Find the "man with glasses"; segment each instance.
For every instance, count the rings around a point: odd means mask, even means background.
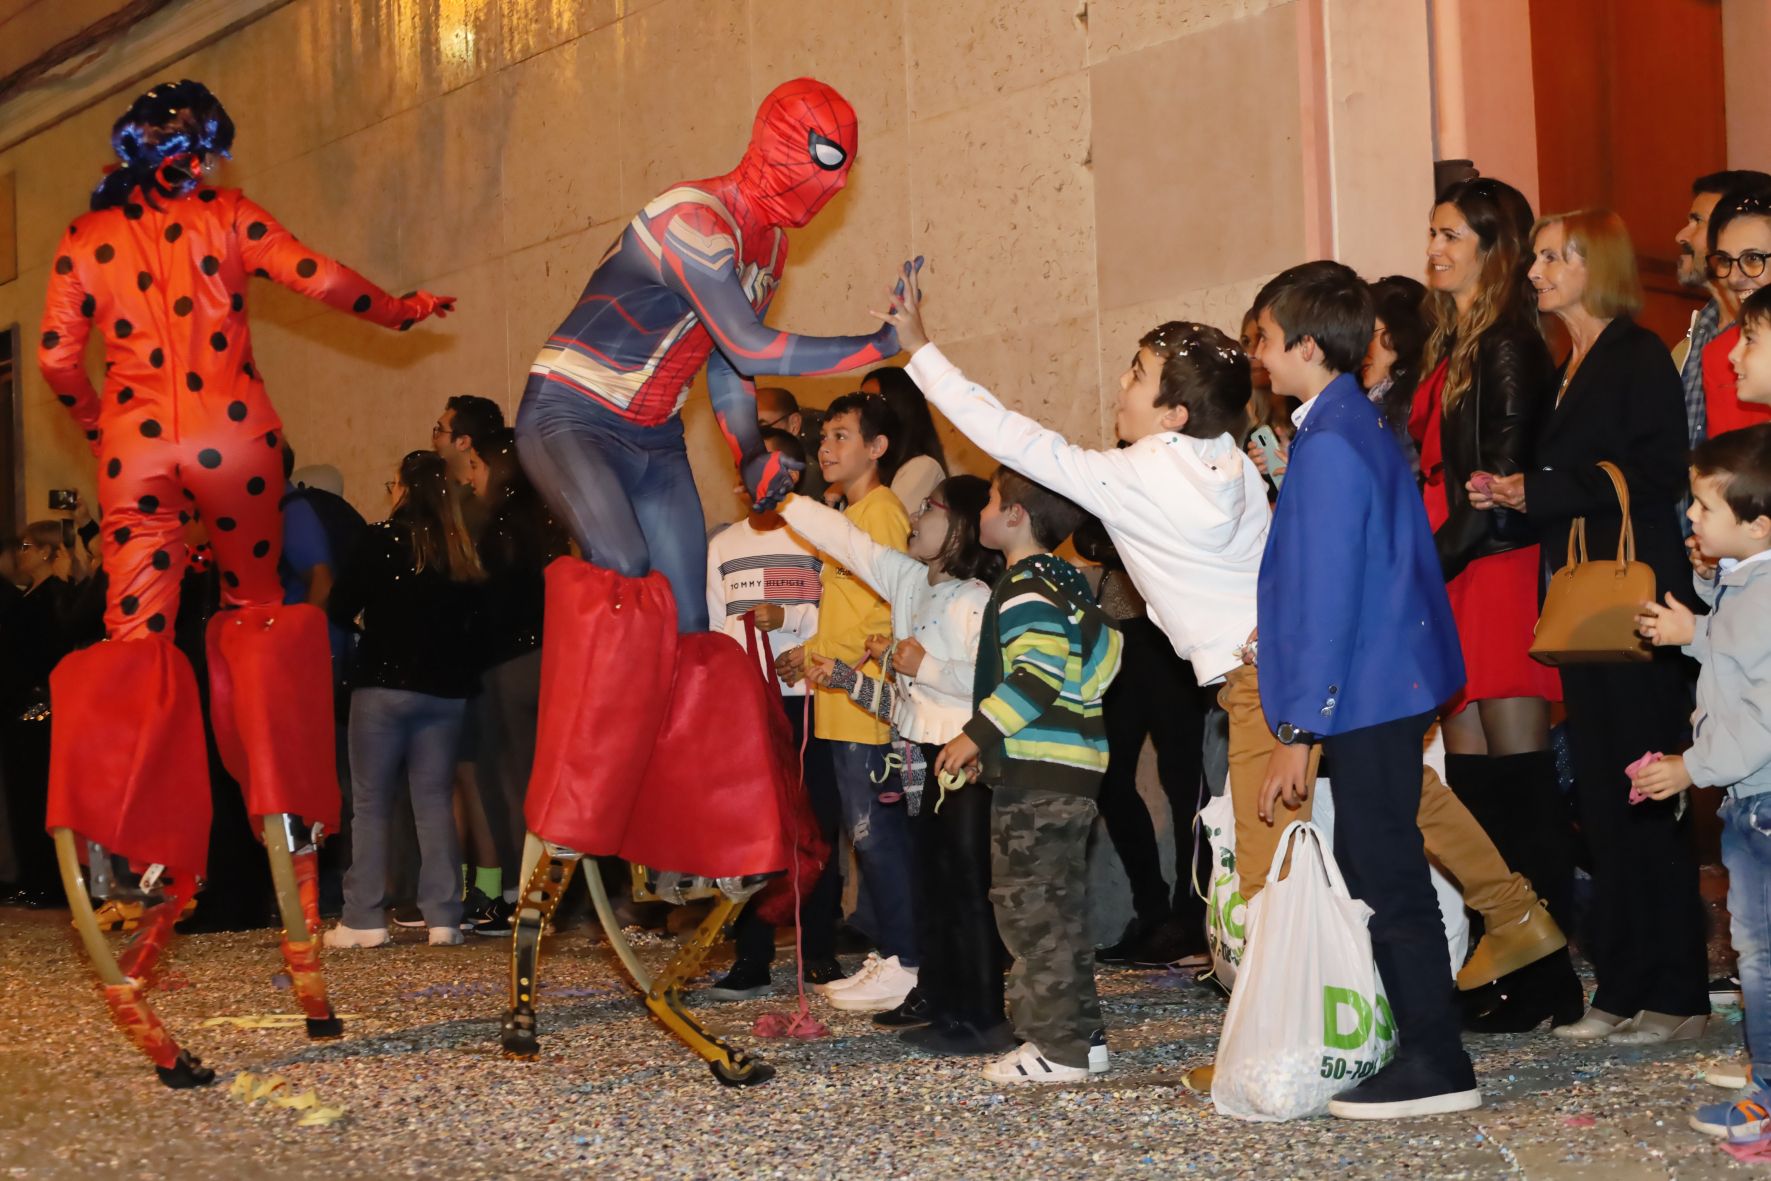
[[[1714,204],[1708,216],[1706,271],[1720,322],[1725,314],[1728,323],[1701,351],[1703,435],[1711,438],[1730,430],[1771,420],[1771,407],[1741,402],[1737,396],[1735,374],[1728,359],[1741,331],[1735,321],[1741,301],[1771,281],[1766,262],[1771,258],[1771,178],[1761,173],[1742,173],[1747,180],[1728,189]]]
[[[458,395],[449,398],[438,420],[432,425],[431,438],[432,448],[444,458],[450,478],[460,485],[470,484],[470,460],[476,440],[487,439],[506,426],[502,408],[490,398],[473,395]]]
[[[799,440],[805,455],[815,457],[821,440],[822,413],[815,409],[802,408],[793,394],[783,387],[757,387],[756,392],[756,408],[759,429],[763,431],[776,430],[787,432]],[[810,462],[800,476],[796,488],[800,494],[822,500],[827,486],[817,462]]]

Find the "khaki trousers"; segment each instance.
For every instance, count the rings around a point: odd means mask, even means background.
[[[1488,931],[1523,919],[1538,898],[1525,878],[1510,870],[1479,823],[1430,767],[1423,766],[1421,800],[1417,819],[1429,858],[1459,885],[1466,904],[1480,914]],[[1260,701],[1257,668],[1243,665],[1228,675],[1218,698],[1228,717],[1229,784],[1235,823],[1236,859],[1243,899],[1252,899],[1264,885],[1278,839],[1287,822],[1310,819],[1310,803],[1293,812],[1280,803],[1274,824],[1265,823],[1259,818],[1258,805],[1269,758],[1276,741],[1265,720]],[[1308,774],[1313,781],[1321,754],[1319,746],[1312,751]],[[1339,775],[1358,774],[1357,768],[1335,768]]]

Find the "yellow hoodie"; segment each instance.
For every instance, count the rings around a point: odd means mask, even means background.
[[[806,653],[827,656],[857,667],[862,663],[868,635],[891,634],[891,606],[827,554],[821,554],[823,561],[817,633],[803,645]],[[816,688],[814,734],[821,739],[881,745],[889,741],[891,727],[860,708],[844,690]],[[908,516],[898,497],[882,484],[845,509],[844,515],[874,541],[900,551],[905,550],[909,528]]]

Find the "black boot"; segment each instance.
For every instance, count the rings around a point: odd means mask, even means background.
[[[1463,995],[1465,1004],[1464,1029],[1472,1033],[1519,1033],[1534,1030],[1547,1020],[1552,1028],[1579,1020],[1585,1010],[1586,998],[1566,948],[1499,979],[1493,984]]]
[[[1510,867],[1525,877],[1548,907],[1553,918],[1570,935],[1574,930],[1572,908],[1573,858],[1571,818],[1557,781],[1553,751],[1546,750],[1491,759],[1493,784],[1507,819],[1509,846],[1501,850]]]

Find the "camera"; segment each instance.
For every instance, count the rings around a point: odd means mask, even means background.
[[[75,510],[79,499],[77,489],[50,489],[48,496],[48,507],[51,512],[71,512]]]

